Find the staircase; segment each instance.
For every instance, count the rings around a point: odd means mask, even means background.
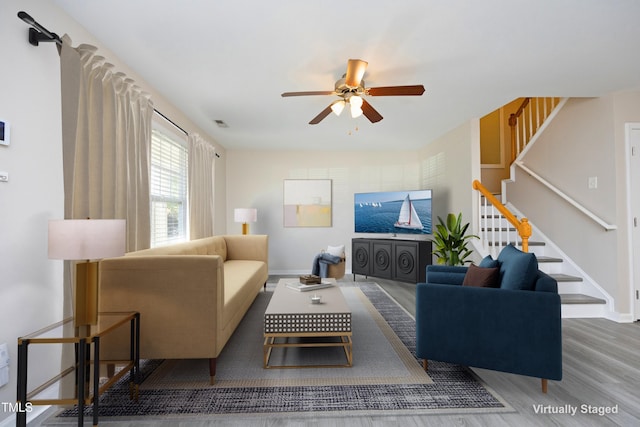
[[[556,247],[544,236],[532,225],[532,235],[528,242],[528,251],[536,255],[540,269],[558,281],[558,290],[561,298],[563,318],[576,318],[605,317],[610,305],[607,299],[594,283]],[[516,229],[497,209],[482,196],[480,210],[480,241],[473,241],[478,251],[483,257],[489,254],[496,258],[503,247],[509,244],[513,244],[519,248],[523,247]],[[501,195],[494,195],[499,201]]]
[[[600,317],[607,318],[609,313],[613,312],[613,298],[608,294],[543,233],[532,224],[513,206],[503,201],[501,195],[492,194],[478,181],[474,181],[473,188],[480,193],[479,219],[477,224],[480,231],[480,241],[472,241],[477,250],[483,257],[489,254],[496,258],[503,247],[510,244],[536,255],[540,269],[556,279],[558,283],[558,290],[561,297],[563,318],[579,318]],[[521,169],[526,167],[521,163],[529,149],[568,100],[558,98],[523,98],[521,105],[509,118],[511,149],[511,180],[517,164]],[[537,178],[543,185],[545,180]],[[533,171],[528,172],[533,177]]]

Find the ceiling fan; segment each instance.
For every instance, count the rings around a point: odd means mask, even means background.
[[[317,95],[337,95],[340,99],[333,102],[309,122],[309,124],[317,124],[330,114],[333,111],[336,115],[340,115],[345,106],[349,103],[352,117],[357,117],[363,114],[373,123],[380,121],[383,117],[362,96],[420,96],[425,92],[424,85],[394,86],[369,88],[365,87],[365,83],[363,77],[368,64],[366,61],[355,59],[348,59],[347,70],[345,75],[335,83],[335,89],[332,91],[320,91],[286,92],[281,94],[282,97]]]

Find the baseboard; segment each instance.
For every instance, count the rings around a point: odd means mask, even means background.
[[[42,415],[53,407],[52,405],[32,405],[30,411],[31,412],[27,412],[27,424],[33,421]],[[37,395],[39,399],[57,399],[59,395],[59,389],[56,385],[56,387],[52,387],[44,391]],[[0,422],[0,427],[7,427],[16,425],[16,414],[11,414],[10,416]]]
[[[32,406],[32,410],[27,415],[27,425],[43,414],[53,406],[48,405],[46,406]],[[8,417],[0,422],[0,427],[11,427],[16,425],[16,414],[13,414]]]
[[[310,269],[308,270],[275,270],[269,271],[269,275],[306,275],[311,273]],[[350,274],[351,274],[351,270],[346,268],[345,275]]]
[[[561,315],[562,319],[581,318],[607,318],[607,312],[605,304],[562,304],[561,309]]]
[[[14,415],[10,415],[10,416],[1,421],[0,422],[0,427],[6,427],[15,426],[16,424],[16,416]]]
[[[635,321],[634,317],[631,313],[627,313],[609,312],[606,317],[608,319],[618,323],[634,323]]]
[[[306,270],[277,270],[269,271],[269,275],[296,275],[309,274],[311,273],[310,269]]]

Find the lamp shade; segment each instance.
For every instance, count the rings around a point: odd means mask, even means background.
[[[354,95],[349,98],[350,105],[351,103],[352,108],[361,108],[363,104],[363,100],[360,96]]]
[[[253,208],[235,208],[234,211],[234,221],[240,223],[249,223],[257,221],[257,209]]]
[[[336,101],[331,104],[331,109],[335,115],[340,116],[340,115],[344,108],[346,103],[344,100],[338,100],[340,101]]]
[[[48,228],[48,255],[50,259],[75,260],[87,260],[121,256],[125,254],[126,221],[117,219],[70,219],[68,220],[50,220]]]

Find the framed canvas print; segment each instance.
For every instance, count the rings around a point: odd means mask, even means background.
[[[288,179],[284,181],[284,227],[331,227],[332,223],[332,181],[329,179]]]
[[[10,128],[9,123],[1,119],[0,120],[0,145],[7,145],[7,147],[10,143]]]

